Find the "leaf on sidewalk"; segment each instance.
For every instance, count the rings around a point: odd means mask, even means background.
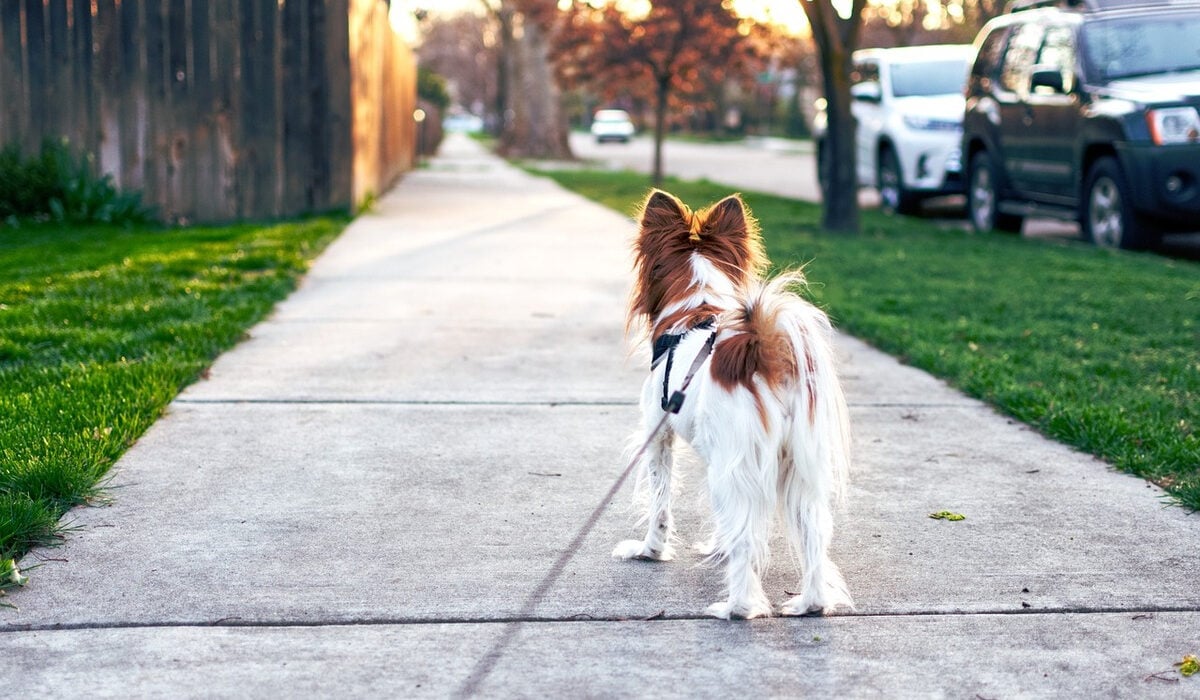
[[[28,581],[28,577],[21,574],[13,558],[0,561],[0,586],[9,585],[13,585],[24,586]]]
[[[1200,671],[1200,660],[1194,655],[1188,655],[1184,656],[1182,661],[1174,664],[1179,669],[1179,673],[1185,677],[1189,677]]]
[[[933,513],[930,513],[928,517],[933,519],[953,521],[960,521],[965,519],[965,515],[958,513],[944,510]]]

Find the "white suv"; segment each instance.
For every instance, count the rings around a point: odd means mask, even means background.
[[[923,199],[934,196],[963,193],[961,143],[965,80],[975,51],[971,45],[937,45],[883,49],[866,49],[854,52],[851,79],[852,112],[856,120],[857,179],[860,186],[878,187],[884,211],[908,214],[917,212]],[[814,124],[819,178],[824,188],[826,114],[819,108]]]

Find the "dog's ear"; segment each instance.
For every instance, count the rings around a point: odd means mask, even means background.
[[[642,208],[640,218],[642,230],[656,231],[666,228],[675,228],[682,224],[686,225],[691,219],[690,209],[674,196],[661,190],[653,189]]]
[[[704,222],[702,228],[705,255],[721,262],[726,270],[738,270],[747,276],[761,275],[769,264],[764,251],[757,222],[737,193],[721,200],[703,212]]]
[[[710,207],[706,213],[705,228],[707,234],[722,237],[745,238],[751,227],[750,217],[739,194],[733,194],[721,200]]]

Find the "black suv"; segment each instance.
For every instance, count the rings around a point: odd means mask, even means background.
[[[976,40],[977,57],[968,77],[962,152],[966,170],[969,218],[975,230],[1019,231],[1024,217],[1036,215],[1079,221],[1083,234],[1097,245],[1133,249],[1151,245],[1168,230],[1200,231],[1200,2],[1107,0],[1061,1],[1016,0],[1008,13],[988,22]]]

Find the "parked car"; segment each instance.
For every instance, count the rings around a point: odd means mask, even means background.
[[[1101,0],[1054,2],[1018,0],[1007,13],[986,24],[976,40],[978,57],[969,75],[962,147],[967,165],[969,219],[976,230],[1020,231],[1024,217],[1046,216],[1079,221],[1083,235],[1097,245],[1135,249],[1152,245],[1165,230],[1200,230],[1200,2]]]
[[[624,110],[618,109],[600,109],[594,115],[590,130],[598,143],[610,141],[628,142],[636,131],[628,113]]]
[[[878,187],[884,211],[916,214],[924,198],[963,192],[960,154],[964,83],[975,50],[968,44],[857,50],[852,56],[851,109],[856,121],[856,173],[859,186]],[[823,188],[826,183],[827,150],[825,146],[827,115],[819,108],[814,122],[819,178]]]

